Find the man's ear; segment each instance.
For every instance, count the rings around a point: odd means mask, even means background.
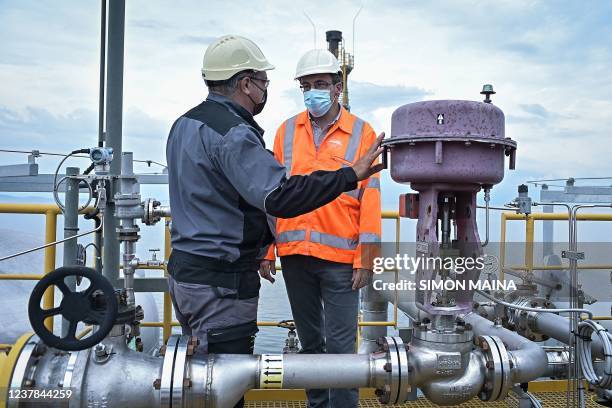
[[[247,95],[250,95],[250,91],[249,86],[250,79],[247,77],[241,78],[238,84],[238,87],[241,91],[242,92]]]

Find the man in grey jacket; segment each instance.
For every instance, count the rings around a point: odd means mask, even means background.
[[[266,71],[274,68],[255,44],[246,38],[232,35],[222,37],[209,46],[205,54],[202,73],[209,91],[207,99],[177,119],[169,134],[166,151],[169,177],[169,189],[172,218],[171,236],[173,249],[168,266],[168,284],[177,317],[185,334],[199,336],[202,349],[211,353],[252,353],[254,335],[257,331],[256,323],[260,278],[257,272],[264,249],[273,239],[268,223],[268,216],[290,218],[311,211],[330,202],[342,193],[356,188],[358,182],[381,170],[381,165],[372,166],[373,161],[381,154],[382,134],[369,150],[368,154],[353,165],[336,171],[317,171],[307,175],[286,176],[286,170],[265,147],[261,129],[252,117],[262,111],[266,101],[268,81]]]

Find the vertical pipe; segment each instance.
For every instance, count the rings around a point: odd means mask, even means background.
[[[543,244],[543,257],[554,254],[554,249],[553,245],[554,239],[554,225],[553,221],[542,220]],[[553,205],[543,205],[543,213],[553,213]],[[542,198],[543,193],[548,190],[548,186],[545,184],[543,184],[540,193],[540,201],[543,201]]]
[[[102,232],[103,231],[99,230],[94,233],[95,254],[94,263],[94,268],[98,273],[102,273],[102,265],[103,243]],[[95,227],[96,228],[98,227],[100,222],[99,218],[96,218]]]
[[[506,234],[507,216],[505,212],[502,212],[501,216],[500,237],[499,261],[499,277],[500,281],[504,281],[505,255]]]
[[[45,243],[47,244],[56,241],[57,217],[57,213],[53,211],[47,211],[45,214]],[[44,273],[49,273],[55,269],[56,248],[55,244],[45,248],[44,253]],[[50,309],[54,307],[54,288],[50,287],[45,291],[43,299],[43,305],[45,309]],[[45,326],[49,331],[53,332],[53,317],[50,317],[45,320]]]
[[[533,273],[533,269],[534,243],[534,218],[530,215],[526,215],[525,246],[525,263],[528,273]]]
[[[77,235],[78,231],[79,184],[79,180],[69,176],[76,176],[79,174],[79,168],[69,166],[66,170],[66,176],[70,177],[66,182],[64,217],[64,238],[68,238]],[[77,239],[71,239],[63,243],[63,266],[75,265],[77,257]],[[72,291],[76,291],[76,279],[73,275],[72,277],[66,277],[65,281],[67,285]],[[62,319],[61,328],[62,338],[68,333],[69,320]]]
[[[122,166],[122,176],[119,182],[118,194],[121,199],[116,199],[115,206],[117,218],[120,219],[120,227],[121,235],[120,242],[123,246],[122,256],[124,280],[124,288],[126,295],[126,301],[128,306],[135,306],[134,277],[137,263],[136,254],[136,241],[131,238],[138,238],[137,232],[139,229],[135,222],[138,217],[138,205],[132,202],[134,196],[139,197],[135,202],[140,202],[139,185],[134,177],[133,168],[133,152],[123,152],[121,156]],[[133,197],[127,201],[131,204],[126,203],[125,197]]]
[[[100,42],[100,61],[99,84],[99,106],[98,141],[98,146],[102,148],[104,140],[104,117],[105,111],[104,107],[105,93],[105,84],[106,62],[106,20],[107,18],[106,13],[107,9],[106,0],[101,0],[101,19]]]
[[[115,179],[110,184],[110,197],[113,197],[116,191],[116,177],[121,175],[122,132],[123,80],[124,50],[125,0],[110,0],[108,10],[108,57],[107,80],[106,117],[106,147],[112,147],[115,159],[110,166],[110,175]],[[105,213],[104,234],[103,274],[116,286],[119,274],[119,243],[116,230],[118,225],[115,215],[115,203],[111,200],[107,205],[107,209]]]
[[[171,333],[172,327],[172,305],[170,296],[167,290],[164,292],[163,313],[163,342],[166,342]],[[167,279],[167,266],[171,251],[170,228],[169,229],[170,218],[166,216],[165,221],[165,237],[164,260],[165,258],[164,267],[164,274]]]
[[[386,322],[388,319],[388,303],[379,291],[375,290],[370,279],[370,284],[363,288],[360,293],[361,297],[361,310],[362,320],[366,322]],[[376,340],[387,335],[387,326],[365,326],[360,328],[358,348],[358,353],[363,354],[368,354],[377,350],[378,346]]]

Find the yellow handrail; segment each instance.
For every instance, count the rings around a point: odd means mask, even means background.
[[[565,213],[533,213],[528,215],[518,214],[511,212],[503,212],[501,216],[500,279],[504,279],[505,257],[506,227],[507,221],[520,220],[526,221],[525,232],[526,236],[525,265],[512,265],[511,269],[531,272],[535,270],[553,270],[565,267],[556,266],[534,265],[533,260],[533,248],[536,220],[567,220],[569,216]],[[57,217],[61,212],[55,204],[10,204],[0,203],[0,213],[23,214],[38,214],[45,215],[45,243],[56,241]],[[163,316],[161,322],[142,322],[140,327],[162,327],[164,341],[170,336],[172,327],[181,326],[178,322],[172,320],[172,303],[168,291],[164,291]],[[0,275],[0,280],[39,280],[47,273],[55,269],[56,247],[50,246],[44,249],[44,274],[10,274]],[[166,218],[164,257],[165,261],[164,265],[156,266],[139,265],[139,269],[157,269],[165,271],[163,276],[167,277],[167,263],[171,252],[170,235],[168,225],[171,218]],[[398,313],[398,293],[396,289],[393,310],[393,320],[385,322],[358,322],[359,327],[370,326],[392,326],[397,327]],[[386,210],[381,213],[382,219],[394,219],[396,223],[396,241],[398,252],[401,235],[401,219],[398,212]],[[612,221],[612,214],[581,213],[577,215],[577,220],[592,221]],[[43,299],[44,308],[52,308],[54,304],[54,292],[52,287],[45,292]],[[578,269],[611,269],[612,265],[580,265]],[[273,327],[278,326],[278,322],[270,321],[258,321],[258,326]],[[49,330],[53,330],[53,318],[47,318],[44,323]],[[596,320],[611,320],[611,316],[596,316]],[[398,279],[397,269],[395,273],[396,283]],[[280,270],[280,266],[276,266],[276,270]]]
[[[509,269],[522,270],[531,273],[535,270],[552,270],[563,269],[564,266],[555,266],[533,265],[533,259],[535,224],[535,220],[548,221],[557,221],[568,220],[569,214],[564,212],[554,213],[543,213],[539,212],[526,215],[513,212],[501,212],[501,219],[500,258],[499,256],[500,272],[500,280],[503,281],[505,276],[504,269],[506,269],[505,262],[506,227],[507,221],[512,221],[517,220],[526,221],[525,232],[525,261],[524,265],[513,266]],[[575,218],[580,221],[612,221],[612,214],[606,213],[579,213]],[[579,265],[577,269],[609,269],[610,265]]]
[[[0,203],[0,213],[11,214],[40,214],[45,215],[45,243],[55,242],[57,238],[57,217],[62,211],[54,204],[24,204]],[[0,275],[0,280],[39,280],[47,273],[53,271],[56,267],[56,246],[50,246],[44,249],[44,274],[8,274]],[[164,342],[169,337],[173,326],[179,326],[178,322],[172,320],[172,302],[168,292],[164,291],[162,322],[142,322],[141,327],[162,327]],[[170,236],[168,225],[170,218],[166,218],[164,258],[166,262],[161,266],[155,266],[139,265],[138,269],[157,269],[165,271],[163,276],[167,277],[167,262],[171,253]],[[393,308],[393,321],[381,322],[358,322],[359,326],[392,326],[397,327],[398,313],[398,294],[396,290]],[[399,249],[401,230],[399,213],[395,211],[382,211],[382,219],[394,219],[396,223],[396,241]],[[49,309],[54,307],[54,291],[52,287],[45,292],[43,299],[43,308]],[[277,326],[279,322],[267,321],[259,321],[258,326]],[[53,319],[48,317],[45,321],[46,326],[51,332],[53,329]],[[396,270],[396,281],[398,279]]]

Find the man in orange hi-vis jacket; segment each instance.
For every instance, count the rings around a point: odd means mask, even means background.
[[[281,264],[293,316],[304,353],[355,353],[359,290],[370,282],[372,272],[366,254],[371,246],[380,242],[381,226],[380,177],[376,174],[358,184],[358,188],[343,194],[328,204],[312,212],[290,219],[277,218],[275,247]],[[304,95],[306,110],[285,121],[277,131],[274,146],[275,158],[286,167],[287,176],[310,173],[316,170],[336,170],[350,165],[361,156],[376,139],[376,134],[368,123],[348,112],[339,103],[342,86],[339,63],[334,55],[326,50],[310,50],[298,62],[296,76]],[[336,407],[349,408],[358,406],[358,393],[356,389],[307,389],[309,407]],[[274,282],[274,251],[272,247],[260,267],[261,276]]]

